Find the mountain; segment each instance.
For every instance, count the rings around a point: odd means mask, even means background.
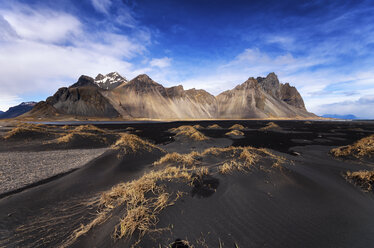
[[[345,115],[331,114],[324,114],[326,115],[322,115],[322,117],[327,118],[343,119],[357,119],[359,118],[352,114]]]
[[[105,75],[99,74],[95,77],[94,82],[97,85],[101,88],[106,90],[110,90],[115,88],[122,84],[127,82],[127,79],[121,76],[119,73],[115,72],[111,72],[111,73]]]
[[[282,85],[274,73],[270,73],[267,77],[250,78],[233,89],[223,92],[217,96],[212,95],[204,90],[198,89],[191,89],[185,90],[182,85],[171,87],[165,87],[144,74],[138,76],[128,82],[117,73],[111,73],[104,76],[100,74],[94,79],[84,75],[79,78],[77,82],[69,87],[61,88],[44,102],[39,103],[35,108],[24,116],[39,117],[63,115],[93,117],[105,117],[109,118],[118,117],[126,119],[148,118],[153,119],[235,119],[258,118],[275,118],[279,117],[292,118],[305,118],[316,117],[314,114],[307,112],[302,98],[297,89],[288,83]]]
[[[221,118],[236,118],[240,119],[245,118],[257,118],[280,117],[310,117],[313,115],[306,111],[303,100],[296,89],[288,84],[281,84],[274,73],[270,73],[266,78],[250,78],[242,84],[235,87],[234,89],[226,91],[218,95],[216,98],[218,102],[218,116]]]
[[[214,96],[203,90],[184,90],[182,85],[166,88],[154,81],[146,75],[139,75],[126,84],[120,86],[111,91],[103,92],[103,94],[111,103],[120,115],[125,118],[142,118],[165,119],[189,119],[214,118],[216,115],[217,102]]]
[[[0,119],[11,118],[13,118],[21,115],[31,110],[36,104],[36,102],[23,102],[17,106],[11,107],[5,112],[1,112],[0,115]]]

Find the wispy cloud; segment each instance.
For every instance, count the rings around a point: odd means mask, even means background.
[[[111,0],[91,0],[92,4],[96,10],[102,13],[107,14],[109,13],[109,9],[112,3]]]
[[[150,66],[155,67],[162,68],[169,67],[171,64],[171,60],[172,62],[171,58],[165,57],[161,58],[153,58],[150,62]]]
[[[341,115],[345,115],[354,113],[357,117],[362,118],[369,118],[367,119],[373,118],[374,95],[367,95],[369,96],[362,97],[357,100],[351,101],[340,101],[335,103],[329,104],[323,104],[319,106],[318,105],[317,111],[318,111],[322,114],[327,114],[336,113]]]
[[[83,31],[79,20],[73,16],[62,12],[51,11],[46,9],[42,9],[39,11],[35,11],[35,10],[22,5],[17,4],[16,7],[6,10],[0,10],[4,24],[7,26],[8,31],[18,35],[18,37],[25,40],[50,43],[65,42],[73,37],[70,36],[78,35]]]

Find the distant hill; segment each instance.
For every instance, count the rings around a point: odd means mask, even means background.
[[[354,115],[350,114],[346,115],[330,114],[324,114],[326,115],[322,115],[322,117],[329,118],[344,119],[357,119],[359,118]]]
[[[5,112],[0,111],[0,119],[13,118],[21,115],[31,110],[36,104],[36,102],[23,102],[17,106],[11,107]]]

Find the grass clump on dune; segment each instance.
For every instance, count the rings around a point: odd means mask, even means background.
[[[4,139],[31,138],[37,138],[46,136],[55,135],[55,133],[48,130],[46,125],[42,124],[22,123],[20,124],[19,124],[11,130],[6,133],[4,137]]]
[[[90,142],[101,143],[106,144],[108,140],[107,139],[106,137],[102,137],[98,135],[92,133],[88,133],[84,132],[73,131],[73,132],[68,133],[48,143],[50,143],[65,144],[79,141],[86,142]]]
[[[281,128],[280,126],[273,122],[268,122],[266,126],[259,129],[261,131],[276,130],[280,130]]]
[[[193,127],[188,125],[184,125],[177,128],[173,128],[169,130],[170,132],[175,133],[177,137],[182,137],[190,139],[196,141],[203,141],[209,139],[205,135]]]
[[[95,132],[102,133],[106,133],[108,132],[104,130],[97,127],[93,125],[79,125],[81,126],[77,126],[74,130],[74,131],[81,132]]]
[[[194,125],[193,128],[197,129],[201,129],[205,128],[198,124],[196,125]]]
[[[71,244],[78,238],[86,233],[96,225],[100,224],[111,216],[111,211],[119,207],[124,208],[123,215],[114,229],[114,237],[127,239],[136,238],[131,247],[135,247],[140,242],[142,237],[146,234],[168,230],[168,228],[156,229],[156,225],[158,222],[158,216],[162,210],[174,204],[184,193],[179,191],[175,192],[169,192],[165,183],[170,181],[182,183],[191,186],[196,174],[196,168],[192,168],[188,169],[184,167],[167,167],[162,169],[148,172],[138,179],[128,182],[119,184],[113,187],[109,190],[101,194],[100,200],[96,203],[99,210],[97,216],[92,221],[76,230],[66,243],[67,245]]]
[[[161,165],[176,164],[185,166],[204,165],[203,160],[209,157],[220,160],[217,165],[219,173],[225,174],[234,170],[239,170],[241,171],[250,169],[252,165],[253,165],[261,159],[266,158],[270,159],[272,162],[272,167],[280,167],[283,162],[285,161],[285,157],[278,156],[265,149],[260,148],[254,148],[249,146],[245,147],[235,147],[231,146],[226,148],[209,148],[200,153],[194,151],[188,154],[171,153],[167,154],[153,164],[156,165]]]
[[[374,171],[363,171],[349,172],[349,170],[346,174],[346,176],[347,180],[357,185],[365,191],[373,191],[374,187]]]
[[[236,124],[232,125],[229,129],[234,130],[243,130],[246,128],[242,125],[238,124]]]
[[[148,172],[138,179],[128,182],[118,184],[102,194],[99,200],[95,203],[98,210],[97,216],[87,224],[82,226],[72,234],[67,244],[71,244],[75,240],[86,233],[95,226],[110,218],[114,210],[118,215],[118,210],[122,210],[120,219],[114,230],[114,238],[123,238],[133,243],[131,247],[139,245],[144,235],[169,230],[171,228],[157,228],[158,217],[161,212],[169,206],[173,205],[177,200],[188,192],[190,188],[198,185],[202,185],[203,180],[215,173],[227,174],[235,169],[242,170],[249,167],[261,159],[262,156],[270,156],[273,160],[277,157],[264,149],[258,149],[251,147],[228,147],[226,148],[210,148],[201,153],[193,152],[189,154],[181,154],[175,153],[167,154],[154,164],[158,165],[165,164],[163,167],[158,166],[153,170]],[[215,164],[215,169],[202,164],[198,167],[194,166],[195,161],[209,156],[217,158],[226,163]],[[171,183],[177,183],[185,186],[179,189],[183,191],[173,191],[174,186],[167,186]],[[141,141],[134,137],[122,136],[126,140],[133,138],[136,143]],[[129,145],[131,150],[136,150],[139,145]],[[179,166],[170,166],[170,162],[180,164]],[[187,164],[191,166],[184,166]]]
[[[225,135],[230,136],[244,136],[244,133],[238,130],[233,130],[231,131],[226,133]]]
[[[121,151],[120,155],[132,154],[130,153],[147,152],[151,152],[156,150],[159,151],[164,152],[162,149],[155,145],[147,141],[142,139],[136,135],[125,133],[121,133],[119,134],[120,136],[118,140],[111,146],[111,149],[117,150]]]
[[[202,154],[204,156],[211,155],[217,157],[223,157],[224,161],[221,164],[218,169],[221,174],[225,174],[230,172],[236,170],[242,171],[250,169],[253,165],[261,159],[266,158],[272,160],[272,167],[280,167],[282,163],[284,163],[285,159],[284,157],[278,156],[265,149],[261,148],[256,148],[248,146],[246,147],[233,147],[232,146],[225,148],[209,148],[205,150]]]
[[[211,125],[210,125],[206,128],[211,129],[221,129],[221,127],[217,124],[213,124]]]
[[[175,163],[178,164],[184,165],[191,166],[199,162],[197,160],[199,156],[199,153],[197,152],[193,152],[186,154],[181,154],[174,152],[173,153],[169,153],[167,154],[157,161],[153,163],[154,165],[169,164]]]
[[[335,148],[330,151],[331,154],[336,157],[348,157],[352,156],[358,158],[366,157],[370,157],[374,155],[374,135],[372,135],[361,139],[354,143],[355,144]]]
[[[79,126],[78,126],[73,129],[67,129],[70,128],[65,126],[61,129],[68,131],[66,132],[65,132],[59,137],[47,143],[66,144],[83,143],[90,144],[88,143],[96,144],[107,145],[110,143],[108,139],[108,132],[92,125],[81,125]]]

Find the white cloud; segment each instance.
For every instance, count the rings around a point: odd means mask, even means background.
[[[353,114],[360,118],[369,118],[367,119],[373,118],[374,95],[367,95],[356,100],[344,101],[339,101],[329,104],[325,104],[318,106],[317,111],[319,111],[321,115],[326,114],[337,114],[342,115]]]
[[[128,61],[137,56],[142,56],[147,49],[144,44],[149,44],[150,37],[145,35],[143,29],[141,35],[134,38],[114,33],[109,30],[100,30],[96,32],[89,31],[82,22],[70,14],[49,9],[31,9],[26,6],[18,4],[12,8],[2,9],[0,6],[0,81],[1,103],[0,108],[2,110],[20,100],[21,96],[34,94],[45,95],[53,94],[60,87],[74,83],[80,75],[84,74],[95,77],[98,72],[105,73],[116,71],[127,76],[132,76],[137,67]]]
[[[91,2],[94,8],[99,12],[106,14],[108,14],[109,10],[110,7],[112,3],[111,0],[91,0]]]
[[[7,21],[10,26],[19,37],[24,39],[37,41],[50,42],[62,42],[66,41],[69,37],[69,35],[77,34],[81,32],[81,24],[79,20],[72,16],[64,13],[55,12],[43,10],[39,12],[32,10],[30,10],[25,13],[24,12],[2,11],[0,12],[6,22]]]
[[[0,92],[0,110],[4,111],[8,110],[11,107],[17,105],[22,101],[19,97],[15,95],[11,95],[4,93]]]
[[[150,61],[150,65],[153,67],[163,68],[168,67],[172,64],[171,63],[172,59],[167,57],[163,57],[165,58],[154,58]]]

